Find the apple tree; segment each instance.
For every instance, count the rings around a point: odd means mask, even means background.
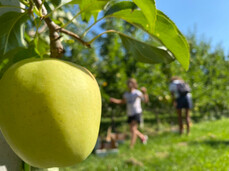
[[[64,60],[72,59],[71,60],[81,65],[91,60],[91,64],[96,64],[96,46],[99,46],[99,38],[104,35],[117,34],[122,44],[120,47],[124,47],[127,54],[130,54],[134,61],[138,61],[144,63],[155,64],[162,63],[167,64],[177,60],[187,71],[189,67],[189,46],[185,38],[173,22],[161,11],[157,9],[154,0],[134,0],[130,1],[114,0],[35,0],[0,0],[0,21],[1,25],[0,32],[0,72],[1,77],[9,67],[20,60],[33,57],[38,58],[56,58]],[[121,28],[117,29],[112,28],[101,30],[95,32],[96,24],[107,19],[112,18],[116,20],[123,20],[137,30],[141,30],[142,37],[134,36]],[[92,70],[101,69],[95,65]],[[77,58],[73,57],[74,53],[79,54]]]
[[[1,0],[1,15],[0,19],[2,27],[0,31],[1,45],[0,53],[1,59],[1,72],[15,62],[28,57],[42,57],[63,58],[68,50],[73,45],[70,42],[81,44],[86,48],[92,47],[95,40],[104,34],[118,34],[126,50],[131,53],[134,58],[141,62],[148,63],[169,63],[177,59],[187,71],[189,64],[189,49],[188,44],[185,38],[181,33],[173,22],[162,12],[156,9],[155,2],[152,0],[142,1],[144,0],[124,1],[92,0],[83,1],[79,0],[48,1],[34,0],[29,0],[11,1]],[[90,32],[95,24],[107,18],[114,18],[124,20],[145,33],[144,37],[140,40],[123,33],[122,30],[109,29],[96,35]],[[83,24],[85,28],[79,27]],[[47,31],[49,35],[48,40]],[[146,44],[146,39],[148,40]]]

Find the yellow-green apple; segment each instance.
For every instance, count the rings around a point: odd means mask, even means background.
[[[101,97],[99,88],[95,78],[88,70],[80,66],[67,62],[55,59],[40,59],[30,58],[19,62],[15,64],[6,71],[0,81],[0,127],[4,136],[8,143],[18,156],[31,165],[42,168],[55,167],[62,167],[75,164],[85,159],[91,152],[96,142],[98,134],[101,115]]]

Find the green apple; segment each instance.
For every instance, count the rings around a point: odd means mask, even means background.
[[[55,59],[37,59],[31,58],[19,62],[15,64],[7,70],[0,81],[0,127],[7,142],[19,157],[32,166],[43,168],[54,167],[62,167],[72,165],[82,161],[90,154],[94,147],[97,139],[99,129],[101,114],[101,97],[99,88],[95,78],[87,69],[77,65]]]

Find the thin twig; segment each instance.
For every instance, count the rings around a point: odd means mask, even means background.
[[[95,2],[93,3],[92,3],[84,8],[85,9],[80,10],[74,17],[63,26],[63,28],[66,28],[69,24],[73,22],[73,20],[79,16],[81,14],[87,10],[88,10],[88,8],[93,6],[96,2]]]
[[[82,40],[79,36],[79,35],[76,34],[70,31],[60,27],[61,28],[57,29],[59,32],[64,33],[76,39],[84,45],[88,47],[88,48],[92,48],[91,47],[89,43]]]
[[[116,33],[121,34],[121,33],[115,30],[108,30],[106,31],[101,33],[88,42],[88,44],[91,44],[92,43],[98,38],[104,34],[109,33]]]
[[[38,30],[34,31],[32,30],[28,32],[29,36],[34,37],[36,37],[36,34],[40,34],[46,31],[47,29],[47,25],[45,24]],[[39,25],[40,25],[40,24],[39,23]]]
[[[100,21],[104,19],[106,17],[103,17],[97,20],[88,27],[82,35],[82,37],[84,37],[92,27]]]

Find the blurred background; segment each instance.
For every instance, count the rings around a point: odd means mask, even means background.
[[[66,51],[63,59],[83,66],[90,70],[97,79],[102,95],[102,116],[99,137],[95,150],[87,160],[78,165],[67,168],[59,168],[66,171],[81,170],[174,170],[227,170],[229,165],[229,132],[229,122],[227,118],[229,114],[229,60],[228,49],[229,45],[228,34],[229,27],[228,20],[229,13],[228,9],[229,1],[225,0],[214,1],[200,0],[185,1],[181,0],[161,0],[156,2],[157,7],[172,19],[187,39],[190,47],[190,67],[187,73],[177,61],[170,64],[160,64],[154,65],[139,63],[124,49],[118,34],[105,34],[95,41],[90,49],[86,48],[68,36],[63,35],[63,41]],[[148,91],[150,102],[143,105],[143,116],[144,120],[141,125],[141,130],[149,136],[149,143],[144,146],[139,141],[134,149],[129,150],[129,130],[126,120],[126,114],[125,105],[115,105],[110,103],[110,97],[120,98],[127,89],[126,82],[128,78],[134,78],[138,81],[139,87],[145,86]],[[169,84],[171,76],[180,76],[190,85],[193,101],[193,107],[191,115],[192,128],[190,136],[177,136],[177,118],[169,90]],[[120,30],[125,33],[140,39],[146,37],[145,33],[137,29],[123,20],[108,18],[97,23],[87,35],[84,40],[89,40],[97,34],[109,29]],[[79,10],[77,6],[65,6],[53,12],[54,21],[61,26],[75,15]],[[78,16],[66,28],[80,35],[94,21]],[[31,51],[29,55],[38,53],[34,48],[37,44],[31,44],[31,37],[35,36],[36,30],[37,21],[28,21],[25,26],[25,37]],[[40,34],[39,39],[39,55],[46,57],[48,53],[48,30],[45,26],[39,29]],[[2,62],[0,66],[0,75],[6,70],[9,64]],[[110,138],[111,134],[120,134],[121,138],[117,138],[113,145]],[[47,0],[46,8],[50,11],[55,7]],[[105,151],[96,152],[96,148],[101,148],[102,141]],[[19,54],[18,61],[28,56]],[[32,170],[41,170],[33,167]]]

